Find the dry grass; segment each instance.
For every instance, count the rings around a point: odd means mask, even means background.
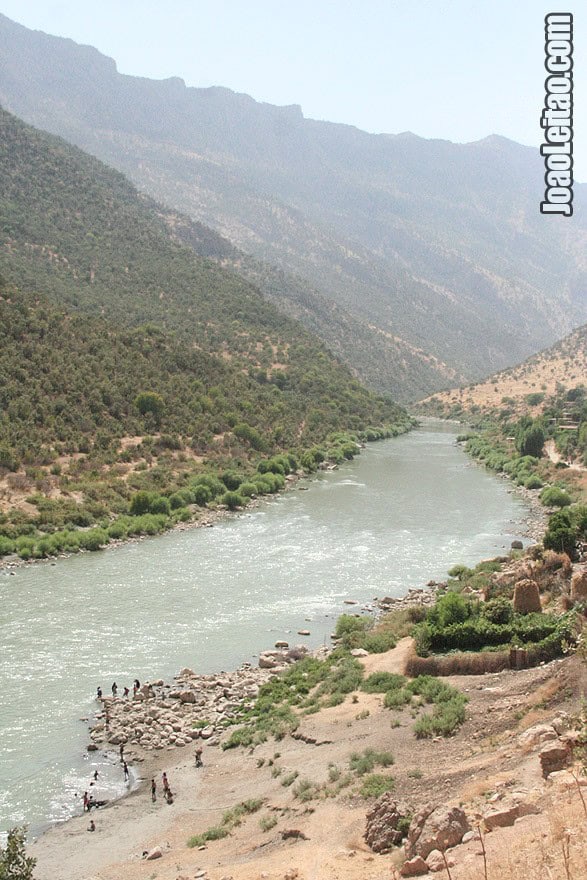
[[[461,652],[448,655],[441,655],[424,658],[416,655],[415,653],[408,658],[406,666],[406,674],[411,677],[416,677],[420,675],[446,676],[461,675],[481,675],[487,673],[499,672],[509,668],[510,664],[508,650],[498,652],[489,652],[469,653]]]

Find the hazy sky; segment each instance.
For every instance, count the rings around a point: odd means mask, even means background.
[[[496,132],[534,147],[543,141],[539,121],[544,95],[544,14],[558,10],[575,14],[575,177],[587,181],[587,10],[583,4],[557,5],[535,0],[307,0],[95,0],[0,0],[0,11],[24,25],[92,45],[116,60],[120,72],[154,78],[179,76],[192,86],[222,85],[274,104],[301,104],[305,116],[353,124],[368,131],[397,133],[408,129],[422,136],[470,142]]]

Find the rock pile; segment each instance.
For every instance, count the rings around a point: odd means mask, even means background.
[[[242,705],[255,699],[262,684],[270,678],[271,672],[264,669],[256,669],[247,663],[234,672],[211,675],[199,675],[187,668],[178,674],[171,685],[159,680],[143,686],[134,699],[105,697],[102,701],[103,711],[91,731],[89,749],[107,744],[133,746],[146,751],[184,747],[196,739],[201,738],[214,743],[228,722],[237,718]]]
[[[376,600],[378,608],[383,612],[416,606],[430,607],[434,605],[436,600],[436,592],[445,588],[447,583],[442,583],[430,582],[429,589],[419,588],[410,588],[405,596],[396,598],[392,597],[386,597]]]

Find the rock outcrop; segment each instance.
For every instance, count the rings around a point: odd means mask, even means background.
[[[410,826],[405,847],[407,859],[420,855],[424,860],[434,850],[443,851],[460,843],[465,833],[472,829],[463,810],[457,807],[450,807],[446,804],[438,806],[429,803],[414,817]]]
[[[538,584],[533,580],[527,578],[519,581],[515,584],[513,602],[515,613],[525,614],[542,611]]]
[[[367,813],[366,822],[365,841],[374,852],[383,853],[400,844],[406,832],[402,829],[398,830],[400,823],[413,813],[413,809],[405,803],[397,802],[390,793],[386,793],[378,798],[371,810]]]

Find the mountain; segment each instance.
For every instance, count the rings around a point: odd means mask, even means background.
[[[497,410],[507,410],[509,414],[531,414],[535,416],[541,412],[545,404],[550,405],[554,397],[564,399],[566,392],[571,391],[569,401],[575,400],[575,388],[582,386],[587,393],[587,323],[573,331],[553,346],[534,355],[516,366],[497,373],[482,382],[438,393],[421,402],[420,407],[427,412],[458,417],[464,414],[492,413]]]
[[[362,375],[375,384],[379,363],[387,376],[377,386],[386,388],[395,368],[408,377],[415,358],[423,380],[404,388],[404,396],[419,396],[424,382],[430,390],[452,384],[450,376],[476,378],[522,359],[587,320],[585,185],[575,186],[575,215],[571,221],[539,215],[543,169],[536,151],[495,136],[473,144],[459,145],[410,135],[371,135],[348,126],[305,119],[299,107],[275,107],[223,88],[187,88],[181,79],[155,81],[118,74],[115,63],[90,47],[28,30],[0,16],[0,102],[31,123],[59,134],[125,172],[143,190],[174,209],[214,228],[247,254],[278,267],[286,276],[273,275],[267,285],[277,302],[312,327]]]
[[[31,528],[94,524],[118,513],[127,514],[134,491],[166,496],[156,504],[169,514],[169,496],[186,488],[194,472],[230,470],[224,490],[238,487],[264,457],[288,453],[311,468],[325,457],[348,458],[357,450],[341,432],[360,432],[375,424],[365,438],[405,430],[411,423],[403,409],[363,388],[322,343],[264,299],[256,287],[233,272],[195,254],[193,249],[171,238],[164,209],[139,194],[123,175],[52,135],[34,129],[0,109],[0,499],[0,555],[7,550],[1,539],[25,536]],[[295,465],[276,464],[282,472]]]

